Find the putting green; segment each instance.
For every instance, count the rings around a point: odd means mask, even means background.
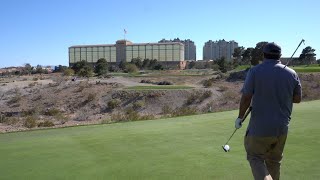
[[[234,120],[238,111],[228,111],[208,114],[173,118],[158,120],[76,127],[4,134],[0,134],[0,179],[85,179],[195,179],[252,179],[250,169],[245,157],[244,149],[242,144],[245,127],[241,128],[234,136],[229,143],[232,151],[225,153],[221,147],[229,137],[234,129]],[[320,101],[313,101],[295,105],[290,127],[290,132],[287,143],[282,168],[282,179],[318,179],[320,175],[320,159],[318,155],[320,132],[319,109]]]

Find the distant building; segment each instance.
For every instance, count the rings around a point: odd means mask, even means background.
[[[226,60],[230,60],[232,59],[232,55],[234,51],[234,49],[238,47],[238,43],[232,40],[233,41],[226,41],[223,39],[224,40],[214,41],[210,40],[206,42],[203,48],[203,60],[215,60],[225,56]]]
[[[114,64],[122,62],[120,61],[130,62],[133,58],[150,59],[155,59],[163,65],[172,67],[177,66],[183,69],[185,65],[184,56],[184,45],[179,42],[150,43],[133,43],[127,40],[119,40],[114,44],[91,45],[87,45],[73,46],[69,47],[69,65],[71,66],[75,63],[84,60],[88,62],[93,64],[97,62],[101,58],[105,58],[109,63]]]
[[[178,39],[180,38],[176,38],[172,40],[169,40],[163,39],[159,41],[159,43],[172,42],[179,42],[183,44],[184,44],[184,54],[185,60],[196,60],[196,47],[193,41],[189,39],[183,40]]]

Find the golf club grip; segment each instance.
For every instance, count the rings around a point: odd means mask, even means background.
[[[251,105],[245,114],[242,120],[243,123],[244,121],[251,111],[252,110],[252,106]]]

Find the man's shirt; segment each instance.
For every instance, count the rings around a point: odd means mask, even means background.
[[[264,137],[267,136],[279,136],[288,132],[288,127],[291,117],[293,101],[293,96],[297,95],[301,96],[301,84],[298,76],[296,72],[290,68],[284,65],[278,60],[264,59],[263,63],[251,68],[247,75],[243,88],[241,92],[245,95],[253,94],[252,103],[252,107],[251,118],[248,126],[247,135]]]

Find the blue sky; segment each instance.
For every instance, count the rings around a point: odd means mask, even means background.
[[[320,16],[319,11],[320,1],[314,0],[226,0],[163,0],[159,1],[143,0],[54,0],[1,0],[0,5],[0,67],[19,66],[29,62],[34,66],[39,65],[68,65],[68,47],[74,45],[97,44],[114,44],[116,40],[123,39],[123,29],[127,30],[126,39],[136,43],[151,42],[157,42],[163,38],[170,39],[176,38],[193,40],[197,47],[197,59],[202,59],[202,49],[205,42],[209,40],[234,40],[244,47],[255,47],[255,44],[261,41],[270,41],[275,42],[282,46],[283,56],[290,57],[303,37],[306,41],[306,45],[300,47],[295,56],[299,56],[303,48],[310,46],[316,49],[315,53],[320,54]]]

